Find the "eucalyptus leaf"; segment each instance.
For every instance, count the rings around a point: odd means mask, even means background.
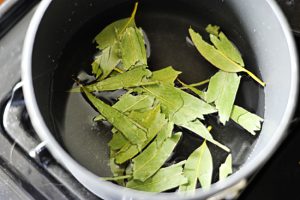
[[[145,45],[141,29],[139,29],[135,27],[130,27],[125,30],[125,31],[121,38],[120,47],[121,48],[122,60],[123,67],[125,71],[128,70],[133,67],[140,65],[147,65],[147,59]]]
[[[209,188],[211,184],[212,180],[213,170],[213,163],[212,156],[208,147],[207,146],[205,140],[202,145],[193,152],[188,158],[184,167],[184,176],[188,178],[188,183],[180,186],[179,189],[180,191],[184,192],[188,191],[191,192],[195,191],[197,183],[197,180],[199,180],[201,184],[202,188]]]
[[[213,46],[204,41],[201,36],[197,33],[191,28],[189,28],[189,33],[193,42],[195,45],[200,54],[208,61],[213,65],[223,71],[228,72],[245,72],[249,75],[256,81],[263,86],[266,84],[262,81],[251,72],[239,64],[229,58],[221,51],[217,49]]]
[[[214,140],[212,136],[208,130],[199,120],[194,120],[196,121],[185,122],[187,123],[180,125],[183,127],[195,133],[204,139],[219,147],[228,152],[230,151],[230,149],[224,145],[215,140]]]
[[[135,156],[152,141],[157,134],[161,131],[162,127],[164,127],[167,122],[163,113],[161,113],[160,105],[157,105],[155,108],[142,113],[134,111],[130,113],[129,117],[130,117],[135,120],[140,124],[145,127],[147,127],[147,140],[142,142],[142,141],[137,145],[132,144],[128,142],[122,147],[116,155],[116,163],[121,164],[127,161]]]
[[[85,88],[83,86],[82,89],[89,100],[101,114],[101,115],[117,129],[133,144],[138,144],[142,142],[147,140],[147,134],[146,129],[135,121],[125,115],[119,111],[113,108],[94,96]]]
[[[231,119],[234,121],[246,130],[253,135],[257,135],[255,131],[260,131],[261,129],[261,122],[263,122],[263,119],[255,114],[254,114],[239,106],[235,105],[233,108],[231,115]]]
[[[232,174],[233,170],[232,172],[232,156],[233,155],[229,154],[226,159],[224,163],[222,164],[221,165],[219,169],[219,180],[224,180],[228,175]]]
[[[170,156],[172,152],[176,146],[178,142],[181,137],[182,133],[176,133],[170,138],[168,138],[159,146],[158,147],[155,139],[143,152],[133,159],[133,176],[135,180],[145,181],[147,179],[160,169],[165,162]]]
[[[177,164],[175,164],[165,168],[161,168],[158,172],[144,182],[137,180],[132,180],[127,183],[126,187],[137,190],[145,191],[150,192],[157,192],[155,193],[161,192],[175,188],[183,184],[186,184],[188,180],[187,179],[183,174],[183,170],[182,165],[186,162],[181,162]]]
[[[235,73],[231,73],[225,72],[220,70],[220,71],[215,74],[210,80],[207,92],[206,93],[205,98],[207,103],[214,103],[218,111],[221,123],[224,125],[229,120],[233,107],[236,96],[240,82],[241,77],[239,76]]]

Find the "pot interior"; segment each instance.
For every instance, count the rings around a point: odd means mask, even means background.
[[[203,35],[207,35],[204,29],[209,24],[215,24],[220,26],[222,30],[241,52],[247,68],[268,83],[265,90],[245,74],[240,74],[242,79],[237,98],[235,103],[265,118],[262,132],[254,137],[230,121],[226,127],[219,124],[216,116],[207,117],[206,121],[213,126],[212,133],[213,137],[230,148],[232,152],[234,170],[237,171],[244,164],[250,161],[249,156],[254,157],[270,142],[276,132],[276,128],[281,122],[289,98],[291,79],[291,63],[287,44],[283,33],[276,17],[269,17],[263,15],[259,8],[256,15],[250,12],[255,1],[242,4],[237,1],[203,0],[168,0],[164,1],[152,0],[144,0],[139,2],[139,6],[136,18],[136,24],[144,29],[150,43],[149,69],[154,70],[171,65],[176,69],[183,72],[179,78],[186,83],[192,83],[199,82],[208,78],[218,70],[208,63],[187,40],[190,25]],[[32,58],[32,73],[34,89],[38,105],[44,120],[52,134],[65,150],[80,164],[99,176],[111,176],[108,163],[109,159],[109,150],[107,144],[111,138],[110,127],[106,123],[92,122],[97,113],[86,101],[81,94],[67,92],[74,84],[73,78],[91,73],[91,65],[93,58],[97,52],[93,39],[105,26],[118,19],[130,16],[134,1],[76,0],[71,4],[66,0],[59,0],[51,3],[43,18],[37,33]],[[187,158],[189,154],[201,144],[202,140],[192,134],[185,134],[169,162],[176,162]],[[214,168],[218,168],[227,154],[215,146],[209,143],[214,159]],[[108,103],[113,103],[119,94],[113,93],[107,93],[102,96]],[[268,4],[264,2],[261,6],[269,9]],[[217,173],[214,173],[214,181],[217,181]],[[280,86],[283,90],[275,90]]]

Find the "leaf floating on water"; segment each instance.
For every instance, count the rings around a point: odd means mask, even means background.
[[[126,72],[106,79],[95,83],[90,85],[84,86],[90,91],[111,91],[126,88],[138,87],[138,86],[155,84],[159,83],[157,82],[150,81],[146,78],[148,78],[152,75],[151,71],[150,71],[144,67],[139,67],[137,68]],[[71,91],[75,92],[78,91],[78,88],[75,88]]]
[[[128,142],[122,147],[116,155],[116,163],[121,164],[134,157],[135,156],[144,148],[149,144],[165,125],[167,121],[164,114],[162,114],[160,109],[160,105],[157,105],[155,108],[142,113],[138,112],[131,112],[129,116],[143,126],[147,128],[147,140],[145,141],[141,141],[138,145],[134,145]]]
[[[156,140],[153,141],[143,152],[133,159],[133,176],[135,180],[145,181],[146,180],[162,167],[162,166],[169,157],[176,146],[182,134],[180,133],[175,133],[171,138],[167,138],[161,145],[162,146],[157,146]]]
[[[144,182],[137,180],[132,180],[127,183],[126,187],[137,190],[145,191],[150,192],[161,192],[175,188],[183,184],[186,184],[188,180],[187,179],[183,174],[183,170],[182,165],[186,162],[182,162],[178,163],[165,168],[161,168],[158,172]]]
[[[123,134],[118,131],[114,133],[113,132],[113,136],[112,138],[108,144],[110,148],[110,149],[115,151],[121,149],[128,141],[123,135]]]
[[[224,163],[222,164],[221,165],[219,169],[219,180],[223,180],[233,172],[232,169],[232,156],[233,155],[229,154],[226,159]]]
[[[154,71],[152,75],[151,80],[156,81],[158,81],[164,84],[169,84],[173,86],[174,86],[174,81],[177,79],[178,75],[182,73],[182,72],[174,70],[175,69],[171,66],[164,68],[160,70]]]
[[[206,28],[205,30],[207,30],[205,31],[213,35],[218,36],[219,34],[220,27],[218,26],[209,24]]]
[[[210,82],[205,97],[207,103],[212,103],[214,102],[219,114],[220,120],[224,126],[229,119],[233,108],[233,107],[236,96],[240,82],[241,77],[239,76],[235,73],[231,73],[220,71],[219,70],[210,80]]]
[[[139,95],[135,96],[129,93],[127,93],[123,95],[119,98],[119,100],[112,106],[116,109],[124,113],[127,112],[134,111],[132,110],[139,111],[149,109],[153,106],[154,102],[154,98],[153,96],[145,95]]]
[[[127,18],[116,21],[107,26],[95,37],[95,41],[97,42],[98,46],[99,49],[102,50],[113,45],[114,43],[118,41],[120,36],[119,36],[126,28],[131,27],[136,27],[134,18],[137,10],[138,3],[136,3],[133,11],[130,18]]]
[[[118,54],[119,48],[118,43],[114,43],[113,45],[104,49],[99,56],[97,56],[95,60],[92,64],[93,72],[96,76],[96,78],[98,78],[101,80],[105,79],[114,69],[120,62],[121,60],[119,55]]]
[[[195,120],[195,121],[186,122],[185,124],[179,125],[195,133],[204,139],[221,148],[227,152],[231,151],[230,150],[229,148],[215,140],[214,140],[212,136],[208,130],[199,120]]]
[[[133,144],[137,144],[147,140],[147,134],[140,124],[128,117],[119,111],[113,108],[94,96],[85,88],[83,86],[82,88],[85,94],[89,100],[106,120],[109,122],[117,129]]]
[[[161,146],[162,144],[166,139],[171,137],[172,136],[172,132],[174,128],[174,123],[170,121],[169,122],[165,124],[165,125],[157,135],[156,139],[156,143],[157,147]]]
[[[231,116],[231,119],[234,121],[246,130],[253,135],[257,135],[255,131],[260,131],[261,129],[261,122],[263,122],[263,119],[255,114],[252,113],[241,107],[235,105],[233,108]]]
[[[193,86],[189,85],[186,84],[179,80],[178,80],[182,86],[186,89],[188,89],[192,91],[193,93],[197,94],[200,98],[205,100],[205,93],[202,91]]]
[[[224,53],[217,49],[213,46],[204,41],[201,36],[197,33],[191,28],[190,27],[189,32],[191,38],[197,49],[202,56],[213,65],[223,71],[228,72],[245,72],[249,74],[253,79],[263,86],[266,84],[262,81],[251,72],[239,64],[227,57]]]
[[[161,102],[163,112],[166,113],[170,120],[173,121],[177,125],[183,124],[186,122],[194,120],[198,118],[203,119],[203,115],[210,114],[216,112],[215,108],[200,99],[195,97],[179,89],[169,85],[164,84],[155,85],[151,86],[143,87],[144,90],[147,94],[152,95]]]
[[[213,170],[213,163],[212,156],[207,146],[205,140],[202,145],[191,154],[188,158],[184,167],[184,176],[188,178],[188,183],[180,186],[179,190],[183,192],[187,192],[185,191],[191,192],[195,191],[198,179],[201,184],[202,188],[209,188],[211,184],[212,180]]]
[[[244,62],[240,53],[236,47],[229,40],[223,32],[219,32],[219,27],[217,26],[212,26],[208,25],[207,29],[206,29],[209,34],[210,32],[210,39],[214,46],[226,56],[233,61],[239,64],[243,67],[244,67]]]
[[[141,29],[130,27],[131,28],[127,28],[122,36],[120,44],[121,48],[122,60],[123,67],[125,71],[130,69],[131,68],[136,66],[147,65],[147,59],[145,45]]]

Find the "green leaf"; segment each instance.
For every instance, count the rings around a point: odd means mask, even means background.
[[[121,38],[120,47],[121,47],[122,61],[123,67],[125,71],[126,71],[133,67],[140,65],[147,65],[147,59],[145,45],[141,29],[139,29],[135,27],[130,27],[125,30],[125,31]]]
[[[160,169],[161,167],[170,156],[172,152],[176,146],[182,134],[180,133],[176,133],[176,134],[172,136],[173,137],[167,139],[159,146],[158,147],[155,139],[143,152],[133,159],[133,176],[135,180],[145,181],[147,179]]]
[[[109,91],[121,89],[126,88],[136,87],[144,85],[158,84],[155,82],[147,80],[152,74],[149,70],[144,67],[139,67],[132,70],[126,72],[106,79],[95,83],[90,85],[84,86],[90,91]],[[78,88],[75,88],[71,91],[75,92],[78,92]]]
[[[113,177],[119,177],[124,175],[125,169],[124,167],[115,163],[115,159],[114,156],[115,152],[113,151],[111,151],[110,156],[110,160],[109,164],[111,171],[113,175]],[[125,185],[124,180],[120,179],[121,180],[114,180],[119,184],[124,186]]]
[[[134,111],[132,110],[139,111],[140,111],[148,109],[152,107],[154,103],[154,97],[149,95],[139,95],[135,96],[129,93],[126,93],[119,98],[119,101],[114,104],[113,107],[118,110],[124,113],[127,112]]]
[[[172,136],[172,132],[174,128],[174,123],[170,121],[169,120],[157,135],[156,139],[156,143],[158,147],[162,145],[162,144],[166,139],[171,137]]]
[[[102,50],[113,45],[113,44],[119,40],[120,34],[122,34],[126,28],[131,27],[136,27],[134,18],[136,13],[138,4],[136,3],[133,11],[130,18],[121,19],[112,23],[104,28],[95,38],[95,40],[98,44],[98,48],[101,50]]]
[[[210,82],[205,96],[207,101],[205,102],[210,103],[214,102],[219,114],[220,120],[224,125],[229,120],[232,110],[238,89],[240,82],[241,77],[239,76],[235,73],[230,73],[222,71],[218,71],[210,80]]]
[[[162,107],[162,111],[167,114],[168,118],[172,121],[177,125],[183,124],[186,122],[194,120],[197,118],[203,119],[203,115],[210,114],[216,112],[215,108],[214,108],[200,99],[193,96],[179,89],[167,84],[158,84],[160,85],[147,86],[143,87],[144,91],[150,95],[154,96],[160,102]]]
[[[129,114],[129,117],[136,121],[143,126],[147,128],[147,140],[142,142],[137,145],[134,145],[130,143],[129,142],[124,145],[116,155],[116,163],[121,164],[132,158],[136,155],[152,141],[153,139],[165,125],[167,122],[163,113],[161,113],[160,106],[161,105],[157,105],[155,108],[142,113],[140,112],[136,112],[134,111]]]
[[[94,96],[85,88],[83,86],[82,88],[85,94],[89,100],[107,121],[109,122],[117,129],[133,144],[138,144],[142,142],[147,140],[147,133],[143,127],[135,121],[125,115],[119,111],[113,108]]]
[[[219,180],[224,180],[228,175],[232,174],[232,156],[233,155],[229,154],[226,159],[224,163],[222,164],[221,165],[219,169]]]
[[[226,151],[229,152],[230,150],[229,148],[215,140],[214,140],[212,136],[205,126],[198,120],[194,120],[196,121],[185,122],[187,123],[180,125],[183,127],[195,133],[204,139],[216,145]]]
[[[126,187],[137,190],[145,191],[150,192],[162,192],[179,186],[187,183],[187,178],[183,176],[182,167],[183,163],[185,162],[180,162],[182,163],[175,164],[171,166],[164,168],[161,169],[155,174],[144,182],[137,180],[132,180],[127,183]]]
[[[249,74],[253,79],[263,86],[265,86],[265,83],[248,70],[234,61],[229,58],[221,51],[217,49],[213,46],[204,41],[201,36],[197,33],[191,28],[190,27],[189,32],[192,40],[200,54],[208,61],[213,65],[218,68],[226,72],[245,72]]]
[[[184,176],[188,178],[188,183],[180,186],[179,189],[181,191],[187,191],[191,192],[195,191],[197,183],[197,180],[199,180],[201,184],[202,188],[209,188],[211,184],[212,180],[213,168],[213,163],[212,156],[207,146],[205,140],[202,145],[193,152],[188,158],[184,167]]]
[[[206,28],[205,30],[209,33],[213,35],[218,36],[219,35],[219,31],[220,27],[218,26],[209,24]]]
[[[178,80],[183,87],[185,87],[182,89],[188,89],[192,91],[194,93],[200,97],[200,98],[205,100],[205,93],[202,91],[193,86],[189,85],[186,84],[179,80]]]
[[[174,81],[177,79],[178,75],[182,73],[182,72],[174,70],[175,69],[171,66],[164,68],[160,70],[154,71],[152,75],[151,80],[155,80],[161,82],[165,84],[169,84],[174,86]]]
[[[237,63],[241,66],[244,67],[244,63],[240,53],[236,47],[231,43],[223,32],[220,32],[219,35],[214,35],[210,34],[210,39],[211,41],[218,50],[220,51],[233,61]]]
[[[257,131],[261,130],[261,122],[263,122],[263,119],[260,117],[252,113],[241,107],[235,105],[233,108],[231,115],[231,119],[234,121],[246,130],[253,135],[257,135],[255,131]]]
[[[118,131],[114,133],[113,132],[113,136],[112,138],[108,144],[110,148],[110,149],[115,151],[121,149],[128,141],[123,135],[123,134]]]
[[[113,45],[102,50],[101,54],[98,56],[97,56],[95,60],[92,64],[93,74],[95,74],[96,78],[100,78],[100,80],[102,80],[106,78],[120,62],[121,60],[118,52],[119,50],[118,43],[114,43]],[[96,68],[98,64],[98,69],[96,69]],[[101,74],[99,73],[100,71],[101,73]]]

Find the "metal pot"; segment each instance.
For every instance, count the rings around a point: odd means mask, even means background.
[[[140,13],[137,17],[138,25],[150,31],[148,34],[150,42],[161,45],[152,45],[151,57],[153,66],[157,63],[163,64],[183,65],[194,64],[200,67],[181,68],[191,82],[205,78],[210,72],[202,71],[201,65],[208,65],[204,60],[197,64],[194,57],[189,54],[179,54],[181,48],[191,48],[184,45],[176,45],[180,40],[176,36],[176,32],[185,34],[182,27],[186,30],[190,26],[200,27],[200,31],[209,23],[220,25],[240,49],[249,69],[261,74],[262,79],[268,84],[265,88],[241,86],[243,101],[262,115],[265,119],[261,132],[255,141],[246,143],[243,139],[249,140],[249,136],[239,136],[225,135],[232,150],[236,155],[243,151],[242,147],[234,148],[238,143],[247,144],[248,153],[233,161],[242,163],[233,175],[221,182],[214,183],[209,190],[197,189],[193,196],[184,196],[175,192],[170,193],[154,194],[132,190],[101,180],[99,176],[107,175],[107,139],[105,135],[89,134],[83,131],[91,129],[86,121],[91,121],[91,113],[80,114],[81,112],[74,103],[71,108],[65,105],[72,97],[67,97],[65,91],[72,86],[71,76],[79,71],[81,67],[89,66],[95,49],[91,43],[93,37],[107,24],[117,19],[129,16],[133,2],[122,0],[111,1],[107,0],[43,0],[37,10],[29,27],[25,42],[22,63],[22,76],[26,104],[33,125],[40,138],[47,143],[47,147],[56,159],[63,165],[88,189],[100,197],[108,199],[204,199],[214,196],[244,180],[260,168],[272,154],[286,135],[285,131],[291,118],[296,102],[298,83],[298,75],[297,56],[294,42],[287,23],[283,15],[274,1],[270,0],[228,0],[224,1],[216,0],[204,0],[140,1]],[[67,117],[65,111],[71,113],[72,120],[67,127],[61,120],[65,122]],[[64,132],[79,132],[75,135],[64,135]],[[166,32],[155,33],[158,29]],[[168,43],[158,42],[164,40]],[[169,48],[170,44],[175,45]]]

